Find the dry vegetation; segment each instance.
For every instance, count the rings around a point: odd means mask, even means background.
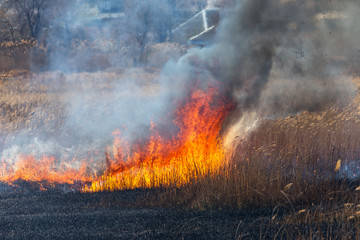
[[[260,220],[259,236],[286,239],[360,239],[360,167],[359,163],[360,151],[360,96],[345,108],[331,108],[318,113],[305,112],[295,116],[277,120],[264,120],[259,126],[245,141],[238,145],[235,153],[219,171],[215,173],[194,176],[191,184],[183,187],[169,187],[153,191],[146,200],[142,200],[145,204],[165,206],[185,206],[189,208],[211,209],[228,208],[238,209],[251,208],[262,208],[271,209],[271,215]],[[0,104],[1,108],[0,127],[3,141],[7,136],[25,129],[29,134],[41,131],[54,135],[63,124],[66,108],[66,96],[70,98],[80,89],[84,90],[93,88],[102,89],[104,95],[111,89],[124,70],[114,69],[108,72],[72,74],[66,75],[59,72],[44,73],[37,75],[27,72],[13,72],[2,75],[0,83]],[[149,79],[154,77],[153,73],[138,71],[134,69],[133,74],[147,86],[151,85]],[[247,238],[246,227],[239,224],[238,239]],[[76,91],[62,94],[69,86]],[[78,79],[74,82],[69,82],[69,79]],[[108,107],[111,112],[111,106],[103,106]]]
[[[165,205],[179,204],[184,206],[204,209],[230,208],[234,209],[253,208],[264,208],[273,209],[271,216],[261,219],[260,236],[285,239],[360,239],[360,167],[359,163],[360,151],[360,120],[359,107],[360,99],[358,95],[345,109],[330,108],[318,113],[304,112],[298,115],[277,120],[264,120],[259,126],[246,140],[239,145],[235,153],[224,167],[216,174],[206,175],[193,180],[191,184],[181,188],[173,188],[162,190],[151,201],[156,204],[160,202]],[[246,234],[246,226],[238,230]],[[239,239],[246,235],[239,234]],[[282,214],[280,209],[286,209]]]
[[[295,116],[277,120],[264,120],[245,142],[239,145],[234,155],[222,169],[215,175],[207,175],[180,189],[163,190],[152,202],[161,202],[166,205],[175,203],[202,209],[215,208],[268,208],[273,209],[271,216],[261,219],[260,236],[285,239],[360,239],[360,167],[359,163],[360,133],[359,96],[350,105],[343,109],[331,108],[319,113],[313,113],[305,112]],[[239,234],[239,239],[246,238],[246,227],[238,230],[245,235]],[[279,214],[280,209],[286,209],[285,213]]]
[[[0,73],[3,74],[14,69],[30,69],[30,63],[28,60],[31,49],[32,49],[37,45],[36,41],[30,40],[22,40],[20,41],[2,41],[0,45]]]
[[[314,203],[346,203],[359,200],[360,193],[359,188],[360,168],[359,164],[360,132],[359,96],[344,109],[330,108],[318,113],[305,112],[298,115],[276,120],[264,120],[258,127],[245,141],[239,144],[234,154],[217,174],[203,176],[184,188],[166,192],[165,196],[171,198],[170,202],[177,201],[190,203],[195,207],[205,208],[210,207],[227,207],[236,208],[274,206],[310,206]],[[164,202],[169,202],[167,198]]]
[[[133,56],[137,50],[127,46],[123,42],[112,39],[101,39],[92,41],[88,40],[73,39],[70,43],[64,43],[57,45],[44,46],[43,44],[39,44],[37,40],[3,41],[0,45],[0,76],[12,71],[20,71],[24,69],[41,70],[41,71],[51,69],[53,64],[59,67],[57,62],[52,62],[54,58],[53,54],[63,53],[63,56],[68,64],[64,67],[68,71],[81,71],[94,72],[103,70],[114,67],[129,67],[144,64],[150,68],[155,68],[159,69],[170,59],[177,59],[183,55],[187,50],[186,46],[170,42],[150,44],[145,48],[144,52],[139,59]]]
[[[76,96],[80,92],[90,92],[95,89],[105,95],[109,93],[114,88],[117,83],[116,81],[122,77],[124,70],[120,68],[113,69],[108,72],[64,74],[60,72],[48,72],[40,74],[35,74],[25,70],[14,70],[0,74],[0,104],[1,108],[0,123],[1,134],[15,134],[22,130],[31,131],[35,132],[41,130],[48,134],[59,130],[63,124],[63,121],[66,116],[66,106],[72,97]],[[138,80],[146,88],[150,90],[153,86],[148,82],[157,74],[154,72],[135,70],[127,72],[127,76]],[[102,106],[110,111],[112,106]],[[96,95],[91,99],[87,100],[96,101]]]

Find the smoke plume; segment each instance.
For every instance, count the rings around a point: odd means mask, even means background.
[[[265,115],[282,115],[294,114],[304,111],[318,111],[334,104],[343,104],[353,96],[354,89],[350,82],[347,74],[349,63],[356,48],[356,37],[350,32],[357,28],[357,21],[351,21],[356,18],[355,12],[359,12],[359,6],[351,1],[339,4],[326,1],[258,1],[238,1],[236,9],[225,18],[218,30],[217,41],[211,49],[210,54],[220,62],[220,67],[214,72],[231,90],[232,94],[240,109],[258,108]],[[339,17],[330,15],[330,19],[325,17],[329,12],[338,13]]]
[[[235,126],[239,123],[253,125],[248,121],[244,121],[243,116],[249,116],[256,121],[255,113],[260,117],[279,117],[306,111],[318,111],[335,104],[344,105],[352,96],[355,90],[348,77],[350,63],[358,54],[360,23],[357,17],[360,11],[359,3],[350,0],[339,3],[332,1],[286,1],[238,0],[235,8],[221,8],[221,19],[214,42],[203,48],[189,48],[181,58],[177,54],[159,69],[148,70],[144,58],[147,48],[153,43],[170,41],[162,31],[164,24],[172,23],[173,6],[167,1],[159,0],[155,2],[137,1],[122,17],[123,24],[114,26],[110,23],[88,22],[89,18],[78,13],[72,14],[65,10],[58,19],[54,19],[54,25],[63,24],[62,31],[49,30],[51,34],[44,36],[49,44],[55,41],[61,41],[53,49],[49,48],[50,69],[66,72],[62,86],[66,103],[66,115],[64,123],[53,147],[46,147],[52,151],[66,144],[68,148],[81,144],[81,149],[88,149],[89,145],[103,150],[111,139],[111,132],[119,127],[129,142],[146,135],[152,121],[163,127],[171,135],[177,131],[173,123],[175,109],[178,103],[186,100],[195,82],[205,90],[214,83],[219,83],[221,93],[229,97],[236,106],[235,111],[230,115],[224,128]],[[77,84],[87,82],[81,71],[95,71],[105,67],[121,69],[121,76],[104,89],[92,88],[90,84],[84,89],[78,91]],[[77,39],[74,33],[92,42],[92,49],[84,48],[70,49],[71,43],[70,39]],[[94,81],[107,81],[101,72],[89,73]],[[97,31],[85,31],[85,26],[90,26]],[[215,7],[215,1],[208,1],[208,7]],[[23,149],[35,145],[25,144],[21,141]],[[9,151],[19,151],[8,146]],[[105,65],[98,69],[99,64]]]

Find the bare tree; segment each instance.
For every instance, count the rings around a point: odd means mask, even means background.
[[[5,0],[3,5],[11,12],[13,16],[13,20],[16,24],[19,31],[23,38],[28,38],[28,39],[32,38],[36,39],[39,35],[41,31],[43,26],[44,14],[48,6],[51,1],[47,0]]]

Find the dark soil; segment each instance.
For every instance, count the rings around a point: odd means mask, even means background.
[[[255,220],[262,215],[259,210],[255,211],[193,211],[179,209],[131,207],[136,199],[147,196],[141,190],[107,193],[85,194],[59,191],[31,192],[12,192],[4,191],[0,193],[0,239],[130,239],[234,239],[237,234],[237,227],[241,221]]]
[[[23,188],[9,186],[0,184],[0,239],[145,239],[282,239],[306,239],[313,237],[317,239],[331,237],[335,239],[355,239],[360,236],[358,222],[336,222],[328,223],[324,222],[306,225],[296,223],[292,220],[284,222],[293,211],[279,208],[269,209],[219,210],[211,210],[201,211],[178,208],[152,207],[147,204],[149,196],[157,193],[141,190],[133,190],[87,194],[76,192],[65,186],[46,191],[35,190],[23,183]]]

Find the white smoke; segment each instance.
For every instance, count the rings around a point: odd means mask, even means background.
[[[207,3],[207,7],[205,8],[209,8],[209,9],[217,7],[216,6],[216,2],[218,1],[214,0],[208,0]]]
[[[129,142],[149,135],[150,122],[154,122],[169,135],[175,135],[178,130],[173,124],[174,112],[179,103],[185,102],[196,81],[201,89],[206,90],[211,83],[220,82],[222,94],[227,95],[237,106],[223,127],[235,138],[234,132],[239,131],[247,132],[253,125],[254,121],[261,117],[277,117],[307,111],[318,111],[334,104],[344,104],[352,95],[354,90],[346,74],[346,64],[360,45],[358,36],[360,23],[357,17],[359,5],[350,0],[341,4],[322,2],[305,3],[274,1],[248,0],[238,1],[236,8],[223,9],[223,17],[212,45],[202,48],[192,48],[178,60],[171,60],[165,64],[161,70],[148,69],[141,61],[140,52],[144,53],[145,45],[141,45],[142,41],[155,42],[153,33],[163,22],[159,11],[172,13],[171,7],[163,0],[156,3],[134,6],[133,11],[125,13],[124,24],[119,26],[107,25],[99,32],[83,32],[86,29],[79,29],[79,35],[82,31],[91,41],[116,38],[120,55],[110,55],[110,67],[119,67],[121,74],[107,78],[105,72],[81,73],[84,69],[79,64],[84,63],[92,72],[100,62],[88,64],[97,52],[83,51],[68,53],[67,44],[71,38],[71,31],[50,35],[49,42],[55,39],[63,41],[65,48],[52,49],[50,59],[53,67],[68,73],[64,75],[63,97],[66,103],[66,116],[56,141],[45,136],[28,138],[18,135],[22,140],[12,141],[21,148],[8,147],[3,151],[7,156],[26,146],[31,146],[32,150],[39,153],[48,152],[67,152],[63,149],[80,149],[85,153],[90,148],[104,149],[112,140],[111,132],[118,128]],[[338,18],[335,26],[320,21],[334,15],[323,14],[333,7],[347,18]],[[60,20],[68,26],[83,26],[82,19],[74,15],[64,17]],[[144,9],[154,18],[150,27],[143,18]],[[208,1],[208,7],[214,7],[219,1]],[[99,84],[90,85],[92,81],[103,83],[103,88],[98,88]],[[336,56],[343,56],[344,62],[337,61]],[[103,160],[104,155],[99,154],[99,161]],[[37,140],[41,139],[41,144],[34,144]],[[253,119],[250,123],[244,117]],[[86,87],[79,88],[79,84]]]

